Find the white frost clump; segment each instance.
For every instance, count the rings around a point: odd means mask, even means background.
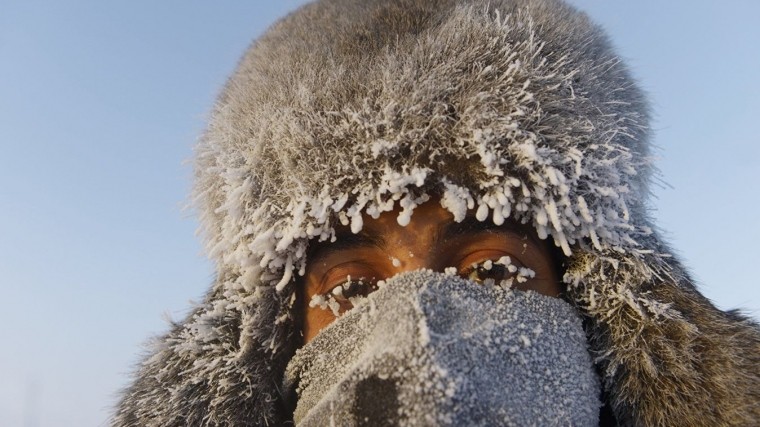
[[[329,308],[333,314],[337,317],[340,313],[340,304],[330,295],[324,295],[318,294],[313,296],[309,304],[310,307],[318,307],[321,309],[325,310]]]
[[[313,295],[309,303],[309,307],[318,307],[323,310],[330,309],[334,316],[338,317],[340,314],[340,304],[333,298],[333,294],[342,286],[337,286],[332,292],[326,295],[324,294],[317,294]]]
[[[513,273],[517,272],[517,267],[513,264],[512,263],[511,258],[508,256],[504,256],[500,258],[494,263],[497,265],[502,265],[506,267],[508,272]]]
[[[531,344],[531,340],[525,335],[520,335],[519,337],[525,347],[529,347]]]
[[[527,267],[518,267],[512,263],[510,256],[503,256],[493,264],[501,265],[506,266],[508,273],[517,273],[516,279],[519,283],[523,283],[530,279],[535,277],[535,272],[531,269]]]
[[[504,265],[506,266],[511,265],[511,258],[508,256],[502,256],[502,257],[498,259],[495,263],[500,265]]]
[[[516,277],[518,283],[523,283],[527,282],[530,278],[534,278],[535,277],[535,273],[532,269],[525,267],[520,267],[519,270],[518,274]]]
[[[444,179],[443,182],[445,189],[440,201],[441,206],[451,212],[454,217],[454,222],[461,222],[466,216],[467,211],[474,208],[474,201],[468,189],[453,184]]]
[[[341,305],[336,298],[340,298],[349,302],[354,307],[359,306],[366,297],[364,292],[355,293],[354,295],[345,295],[345,291],[357,286],[361,287],[370,286],[369,284],[364,282],[364,279],[353,280],[349,274],[345,282],[336,286],[326,293],[318,294],[313,295],[309,303],[309,307],[313,308],[317,307],[323,310],[330,309],[334,316],[340,317],[341,313]],[[382,280],[377,282],[376,286],[380,286],[385,283]]]
[[[313,308],[318,307],[322,309],[327,309],[327,298],[322,294],[316,294],[311,297],[309,304],[309,307]]]

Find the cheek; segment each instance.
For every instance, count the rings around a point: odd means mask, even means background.
[[[319,331],[331,324],[336,318],[330,310],[325,310],[318,307],[309,307],[307,302],[305,309],[304,307],[305,313],[303,320],[303,326],[302,330],[304,339],[304,343],[308,342],[317,335]]]
[[[562,292],[564,287],[559,278],[553,264],[547,259],[537,263],[538,264],[534,269],[536,276],[534,279],[528,282],[529,286],[528,288],[544,295],[555,297],[559,297]]]

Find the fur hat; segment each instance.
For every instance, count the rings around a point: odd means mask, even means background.
[[[210,256],[216,263],[216,280],[201,305],[157,342],[124,395],[113,421],[115,426],[280,425],[292,417],[280,391],[284,368],[299,343],[293,310],[297,277],[304,273],[308,243],[333,239],[337,223],[361,230],[363,214],[374,216],[400,205],[402,224],[426,195],[436,195],[458,221],[471,209],[479,219],[501,223],[507,218],[534,226],[541,238],[550,237],[566,256],[565,297],[586,319],[588,341],[604,386],[607,405],[619,425],[753,425],[760,421],[760,328],[738,313],[720,311],[698,292],[686,271],[664,243],[648,213],[649,184],[655,172],[650,155],[649,109],[645,99],[602,31],[583,14],[557,0],[323,0],[305,6],[280,21],[250,47],[219,98],[197,151],[195,197]]]

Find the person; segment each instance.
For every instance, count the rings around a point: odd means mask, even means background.
[[[217,276],[210,291],[190,315],[157,341],[117,406],[111,425],[438,425],[757,425],[760,418],[760,327],[739,312],[719,310],[697,290],[692,278],[661,236],[650,215],[648,189],[654,170],[650,153],[649,105],[602,31],[582,13],[558,0],[321,0],[304,6],[275,24],[250,47],[219,98],[197,151],[195,199]]]

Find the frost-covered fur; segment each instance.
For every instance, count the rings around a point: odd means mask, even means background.
[[[601,30],[584,15],[556,0],[364,0],[326,0],[307,5],[279,22],[251,46],[217,102],[207,130],[197,150],[195,195],[210,255],[215,261],[218,275],[211,291],[191,315],[159,340],[137,372],[134,384],[126,390],[112,423],[117,426],[280,425],[292,416],[280,391],[284,367],[298,344],[292,310],[296,277],[304,272],[307,242],[331,239],[339,222],[359,231],[363,213],[375,216],[401,205],[400,223],[405,223],[415,206],[435,194],[459,221],[471,208],[479,219],[502,223],[506,217],[534,225],[540,236],[550,236],[566,255],[566,297],[586,318],[589,342],[602,376],[607,403],[620,425],[755,425],[760,419],[760,329],[738,313],[720,311],[704,298],[659,236],[647,212],[648,186],[652,178],[647,104]]]

